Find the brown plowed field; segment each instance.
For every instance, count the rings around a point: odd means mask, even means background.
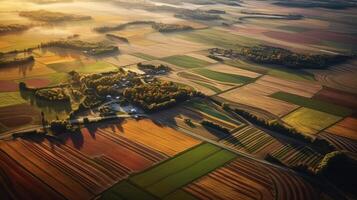
[[[39,117],[40,119],[40,112],[35,108],[29,105],[25,104],[20,104],[22,105],[17,105],[5,107],[0,108],[0,123],[8,127],[9,128],[13,128],[22,126],[30,124],[40,124]]]
[[[124,144],[119,140],[118,142],[114,142],[110,139],[109,139],[99,132],[91,133],[86,129],[82,129],[82,133],[83,137],[80,139],[83,141],[72,139],[71,141],[75,147],[79,149],[83,153],[91,157],[95,157],[97,156],[104,155],[129,168],[134,171],[138,171],[146,168],[152,165],[154,163],[143,156],[126,148],[125,143]]]
[[[0,198],[3,199],[52,199],[50,200],[64,199],[64,197],[42,182],[37,178],[31,174],[22,167],[14,160],[10,157],[5,152],[0,149]]]
[[[25,82],[28,86],[37,88],[40,87],[44,87],[48,86],[51,82],[50,80],[46,79],[41,79],[37,78],[35,79],[30,79],[25,81]]]
[[[169,156],[172,156],[183,151],[200,143],[201,142],[191,137],[177,131],[169,127],[156,124],[150,120],[145,119],[137,121],[133,120],[129,120],[125,121],[122,125],[117,125],[120,127],[115,127],[102,128],[103,131],[114,134],[118,134],[133,141],[150,147]]]
[[[318,137],[322,138],[328,141],[332,144],[339,150],[343,150],[352,152],[357,153],[357,141],[347,138],[325,132],[321,132],[323,133],[319,133]]]
[[[18,84],[13,81],[9,80],[0,80],[0,92],[10,92],[17,91],[18,89]]]
[[[355,110],[357,110],[357,95],[352,93],[344,92],[340,90],[329,88],[324,88],[316,94],[315,95],[313,98],[316,99],[331,103],[335,104],[340,105],[351,108]]]
[[[226,166],[218,169],[185,187],[184,189],[200,199],[214,199],[233,200],[260,199],[297,200],[312,200],[319,199],[320,191],[307,181],[292,172],[283,170],[275,167],[264,164],[242,157],[237,159]]]
[[[340,136],[348,138],[355,140],[357,140],[357,118],[352,117],[348,117],[343,120],[339,122],[333,126],[325,130],[327,132]]]

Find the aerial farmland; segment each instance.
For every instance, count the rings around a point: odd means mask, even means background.
[[[357,1],[303,0],[103,0],[1,0],[0,5],[0,199],[9,200],[65,199],[70,200],[204,200],[208,199],[229,200],[357,200],[357,15]]]

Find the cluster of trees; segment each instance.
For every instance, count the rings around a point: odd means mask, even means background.
[[[170,24],[158,23],[154,23],[152,26],[152,28],[160,32],[166,33],[170,32],[183,31],[193,30],[193,27],[185,25],[175,24]]]
[[[211,128],[219,131],[225,134],[229,134],[230,133],[229,129],[226,128],[220,125],[210,121],[204,120],[202,122],[201,120],[201,125],[205,127]]]
[[[338,0],[340,1],[332,0],[292,0],[288,1],[279,1],[274,3],[274,4],[282,6],[292,7],[305,8],[318,8],[337,9],[345,9],[355,7],[357,7],[357,3],[356,1],[346,0]]]
[[[112,85],[128,82],[130,85],[135,84],[141,82],[139,78],[136,75],[136,73],[129,71],[130,72],[126,72],[123,70],[119,70],[121,71],[109,72],[87,75],[83,78],[81,80],[87,87],[92,88],[97,88],[101,86],[103,87],[106,86],[114,86]]]
[[[303,18],[305,16],[298,14],[290,14],[286,15],[282,14],[274,14],[258,12],[242,11],[240,12],[243,14],[252,15],[250,16],[241,17],[240,19],[249,18],[263,18],[265,17],[274,19],[281,19],[294,20],[298,20]]]
[[[53,47],[66,48],[70,49],[83,51],[87,54],[92,55],[98,55],[117,52],[120,51],[118,47],[113,45],[109,45],[102,42],[87,42],[79,40],[60,40],[56,41],[53,41],[45,43],[41,43],[40,46],[41,48],[48,47]]]
[[[157,65],[149,64],[138,63],[137,65],[139,69],[144,71],[148,73],[152,73],[156,74],[162,72],[168,72],[172,69],[169,66],[161,64]]]
[[[91,16],[77,15],[69,14],[58,12],[54,12],[43,10],[37,10],[35,11],[23,11],[19,12],[19,15],[22,17],[26,17],[35,20],[39,21],[52,22],[75,21],[88,20],[92,19],[92,17]]]
[[[100,33],[104,33],[106,32],[123,30],[129,26],[136,25],[151,25],[153,29],[154,29],[160,32],[172,32],[177,31],[192,30],[194,29],[190,26],[175,24],[171,24],[157,23],[153,21],[134,21],[122,24],[121,24],[114,26],[106,26],[98,27],[94,28],[94,30]],[[107,36],[110,36],[119,39],[121,39],[121,37],[111,34],[107,34]]]
[[[233,6],[240,6],[240,4],[238,4],[243,2],[240,0],[157,0],[155,1],[160,1],[165,3],[177,5],[184,3],[189,3],[199,5],[208,5],[221,4]]]
[[[223,10],[211,9],[206,11],[208,12],[206,13],[215,14],[226,14],[226,11]]]
[[[113,34],[106,34],[107,37],[116,39],[126,43],[129,43],[129,40],[127,38]]]
[[[136,25],[152,25],[156,23],[153,21],[132,21],[127,23],[121,24],[114,26],[106,26],[98,27],[94,28],[94,31],[101,33],[103,33],[113,31],[119,31],[124,29],[129,26]]]
[[[355,156],[348,152],[335,151],[330,153],[326,154],[317,167],[312,173],[317,174],[315,175],[321,176],[327,179],[331,182],[335,184],[341,189],[357,196],[356,186],[357,174],[357,161]]]
[[[61,120],[57,119],[50,122],[50,129],[55,135],[67,133],[72,132],[78,131],[79,129],[79,127],[76,127],[72,125],[67,121],[69,120]]]
[[[40,99],[51,101],[63,101],[67,102],[70,101],[70,98],[68,94],[66,94],[65,90],[62,88],[52,88],[48,89],[41,89],[36,91],[34,96]]]
[[[208,13],[208,12],[200,10],[192,10],[186,9],[188,10],[183,10],[174,15],[174,16],[178,18],[189,19],[206,20],[221,20],[222,18],[220,15]]]
[[[29,25],[15,24],[10,24],[6,25],[0,25],[0,34],[15,32],[25,31],[26,30],[30,28],[30,26]]]
[[[206,57],[208,57],[219,62],[221,62],[225,61],[221,58],[217,56],[211,54]]]
[[[22,64],[33,63],[35,59],[33,56],[28,56],[21,58],[5,58],[0,55],[0,67],[7,66]]]
[[[125,89],[123,95],[128,101],[140,107],[149,112],[161,110],[175,105],[178,103],[183,102],[195,96],[203,95],[200,93],[192,90],[185,87],[180,86],[171,82],[162,82],[159,81],[148,84],[137,85],[133,87]]]
[[[26,83],[24,82],[19,82],[19,90],[22,91],[33,91],[33,92],[37,90],[34,88],[28,87]]]
[[[295,53],[289,50],[281,48],[263,45],[248,47],[244,47],[240,50],[239,54],[252,61],[259,63],[268,64],[272,64],[285,66],[296,69],[300,68],[319,69],[323,69],[328,67],[332,65],[338,64],[344,62],[353,57],[346,55],[338,55],[316,54],[303,54]]]

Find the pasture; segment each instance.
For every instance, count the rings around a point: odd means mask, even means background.
[[[198,178],[223,165],[236,157],[236,155],[230,152],[210,144],[206,143],[198,146],[158,165],[144,172],[130,178],[131,181],[158,197],[162,198],[174,191],[180,188]]]
[[[194,69],[193,72],[199,75],[203,76],[207,78],[221,82],[237,84],[245,84],[254,81],[254,79],[244,76],[233,74],[215,71],[208,69],[204,68],[200,68],[198,69]]]
[[[14,105],[25,103],[26,103],[26,99],[25,101],[21,96],[20,93],[16,92],[1,92],[0,95],[0,107],[5,107],[9,106]]]
[[[76,60],[77,61],[70,62],[66,62],[50,64],[46,65],[50,68],[57,71],[58,72],[63,72],[67,73],[74,70],[80,73],[97,73],[111,71],[116,70],[117,68],[111,64],[102,61],[96,62],[90,62],[86,61]]]
[[[299,131],[305,134],[312,134],[312,135],[316,134],[320,131],[330,126],[335,123],[341,119],[341,117],[330,114],[316,110],[311,109],[302,107],[287,115],[283,118],[283,121],[295,128]]]
[[[155,60],[159,59],[153,56],[138,52],[137,53],[133,53],[132,55],[142,59],[150,61],[151,60]]]
[[[256,73],[251,71],[238,68],[223,64],[217,64],[206,68],[213,71],[225,73],[228,72],[235,75],[242,76],[255,79],[256,78],[257,78],[262,75],[258,73]]]
[[[318,100],[304,97],[284,92],[278,92],[271,95],[270,96],[277,99],[298,105],[304,107],[316,110],[327,113],[329,114],[338,116],[343,117],[350,115],[353,111],[351,109],[341,106],[333,104]]]
[[[315,79],[313,74],[302,70],[292,70],[281,67],[273,66],[265,66],[254,63],[250,63],[245,61],[239,60],[227,60],[223,62],[228,65],[247,70],[261,74],[271,75],[271,76],[287,80],[302,81],[314,81]]]
[[[211,64],[209,62],[192,57],[185,55],[175,55],[177,56],[172,56],[164,58],[161,58],[161,60],[175,65],[181,67],[189,69],[190,68],[197,68],[204,67]]]
[[[212,85],[202,82],[197,81],[193,81],[193,82],[209,89],[217,93],[221,92],[222,90]]]

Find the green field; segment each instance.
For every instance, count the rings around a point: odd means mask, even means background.
[[[343,117],[347,116],[353,113],[353,111],[349,109],[342,106],[337,105],[329,103],[314,99],[312,99],[296,95],[284,92],[278,92],[271,95],[270,96],[274,98],[301,106],[327,113],[338,116]]]
[[[223,62],[225,63],[225,64],[243,69],[255,72],[262,74],[268,74],[272,76],[288,80],[307,81],[305,80],[311,81],[315,80],[314,75],[310,73],[306,72],[302,70],[295,70],[272,66],[268,67],[269,66],[264,66],[239,60],[227,60]]]
[[[228,65],[243,69],[251,71],[262,74],[266,74],[271,70],[266,67],[252,63],[250,63],[240,60],[225,60],[224,63]]]
[[[179,155],[141,173],[130,178],[133,183],[143,188],[147,191],[156,196],[162,198],[206,174],[223,165],[236,157],[237,156],[233,153],[208,143],[204,143]]]
[[[150,61],[151,60],[155,60],[159,59],[153,56],[138,52],[136,53],[130,54],[139,58],[143,58],[142,59]]]
[[[205,78],[201,76],[199,76],[195,74],[184,72],[180,72],[176,74],[179,76],[187,79],[194,80],[204,82],[209,82],[210,80]]]
[[[357,49],[356,45],[352,43],[346,43],[331,41],[327,41],[325,40],[321,42],[321,44],[326,46],[329,47],[339,50],[342,50],[348,52],[352,51],[356,51]]]
[[[180,189],[178,190],[174,191],[176,192],[171,193],[164,198],[164,200],[197,200],[197,198],[196,198],[187,192],[184,191]]]
[[[75,61],[65,62],[51,64],[47,64],[47,68],[48,67],[58,72],[66,72],[66,73],[73,70],[77,70],[84,66],[84,63],[82,61],[78,60]]]
[[[210,79],[222,82],[232,83],[237,84],[244,84],[252,82],[254,79],[247,77],[234,74],[225,73],[221,72],[214,71],[207,69],[203,68],[201,69],[197,69],[193,70],[193,72],[200,75]]]
[[[304,27],[298,26],[291,26],[285,25],[287,26],[282,26],[276,27],[279,29],[293,32],[300,33],[312,30],[312,29]]]
[[[222,120],[225,121],[231,122],[233,123],[237,123],[237,121],[235,121],[230,118],[226,115],[221,112],[218,111],[211,106],[204,102],[195,101],[191,101],[184,104],[184,105],[190,108],[196,109],[202,112],[217,118]]]
[[[330,126],[335,123],[341,119],[341,117],[340,117],[326,113],[311,109],[302,107],[295,111],[289,114],[283,118],[283,121],[297,129],[299,131],[303,133],[310,134],[315,134],[324,129]]]
[[[308,80],[309,81],[313,81],[315,80],[314,75],[309,73],[302,70],[280,69],[282,68],[278,69],[273,69],[268,72],[269,75],[284,79],[289,80],[304,81]]]
[[[79,60],[75,61],[51,64],[47,65],[49,67],[58,72],[64,72],[66,73],[71,71],[74,70],[80,73],[96,73],[110,71],[117,69],[116,67],[109,63],[100,61],[98,62],[87,64],[86,64]]]
[[[47,78],[52,82],[48,85],[50,86],[57,85],[63,82],[66,82],[68,79],[68,74],[66,73],[53,73],[55,74],[52,74],[48,75],[42,77]]]
[[[183,55],[176,55],[174,56],[167,57],[160,59],[162,60],[169,63],[176,65],[180,67],[187,68],[193,68],[204,67],[209,65],[212,64],[206,61],[195,58],[189,56]]]
[[[207,88],[217,93],[222,92],[220,91],[223,91],[218,88],[212,85],[205,83],[197,81],[192,81],[195,83],[202,86]]]
[[[142,200],[153,200],[157,199],[150,194],[135,186],[127,181],[125,181],[118,184],[117,184],[108,190],[104,192],[100,199],[105,200],[125,200],[129,199]]]
[[[21,96],[19,92],[4,92],[0,93],[0,107],[4,107],[19,104],[26,103],[26,99],[25,101]]]
[[[235,49],[239,48],[243,46],[250,46],[257,45],[261,43],[262,42],[258,40],[253,38],[232,34],[230,33],[222,30],[212,29],[205,29],[201,30],[198,30],[184,33],[180,34],[185,39],[190,40],[196,42],[207,44],[215,46],[220,47],[231,49]]]

